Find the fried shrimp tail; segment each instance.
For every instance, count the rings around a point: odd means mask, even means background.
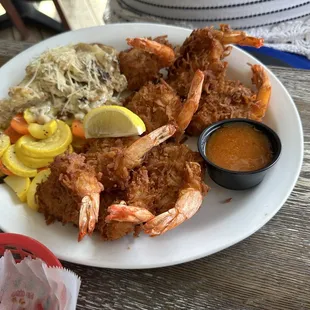
[[[220,26],[220,31],[222,35],[222,39],[220,40],[224,45],[231,44],[236,44],[244,46],[252,46],[256,48],[258,48],[262,47],[264,43],[264,39],[263,38],[259,38],[248,36],[246,32],[243,31],[233,30],[228,26],[230,25],[222,24]]]
[[[128,222],[138,224],[144,223],[154,218],[154,216],[151,212],[144,208],[133,206],[128,206],[124,204],[114,204],[110,206],[109,206],[107,210],[109,214],[104,220],[108,223],[112,221],[124,222]]]
[[[179,196],[174,207],[163,213],[158,215],[144,224],[144,231],[151,236],[155,236],[160,235],[180,225],[186,220],[190,219],[197,212],[201,206],[205,189],[202,184],[201,175],[201,168],[199,164],[195,162],[186,163],[185,183],[179,194]]]
[[[179,129],[180,133],[178,133],[178,136],[183,133],[191,121],[194,114],[197,110],[199,106],[199,102],[201,97],[202,88],[204,79],[204,75],[202,71],[198,70],[195,73],[188,95],[187,99],[182,108],[177,118],[177,122]]]
[[[124,154],[122,166],[128,168],[126,169],[131,169],[139,165],[143,159],[145,154],[150,151],[153,147],[157,146],[173,136],[176,131],[175,125],[169,124],[161,127],[153,131],[147,135],[139,139],[126,149]]]
[[[159,43],[155,41],[143,38],[129,38],[126,40],[127,44],[135,48],[140,49],[149,53],[156,55],[160,61],[162,67],[167,67],[171,65],[174,61],[175,59],[175,54],[173,49],[166,45]]]
[[[256,85],[257,89],[257,93],[256,98],[257,103],[256,104],[252,106],[251,111],[252,118],[257,120],[261,120],[264,116],[268,107],[270,99],[271,93],[271,84],[268,76],[267,73],[262,66],[258,65],[252,65],[251,67],[253,75],[252,78],[252,83]]]
[[[79,214],[79,232],[78,241],[80,241],[87,235],[85,234],[91,235],[95,228],[95,226],[98,221],[99,209],[100,201],[100,197],[99,193],[95,193],[86,196],[82,198]]]
[[[263,46],[264,44],[264,40],[263,38],[259,38],[248,36],[247,37],[237,42],[236,44],[243,46],[251,46],[257,48],[259,48]]]

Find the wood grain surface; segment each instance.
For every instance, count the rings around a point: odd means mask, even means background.
[[[276,67],[271,67],[272,71],[276,74],[287,88],[294,100],[302,118],[305,141],[305,155],[302,171],[294,190],[287,201],[275,217],[256,233],[238,244],[211,256],[188,263],[171,267],[147,270],[118,270],[94,268],[63,262],[64,266],[77,273],[82,278],[82,286],[80,292],[77,309],[93,310],[106,309],[125,309],[129,310],[144,309],[165,310],[179,309],[186,310],[191,309],[252,310],[282,310],[286,309],[297,310],[306,310],[310,309],[310,142],[310,72]],[[0,65],[29,45],[22,43],[0,41]]]

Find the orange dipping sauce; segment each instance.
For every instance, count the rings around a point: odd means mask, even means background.
[[[272,160],[273,155],[272,153],[271,144],[267,136],[262,132],[256,129],[251,125],[243,123],[237,123],[224,126],[215,131],[210,137],[206,145],[206,155],[208,159],[216,165],[222,168],[233,171],[254,171],[262,168],[268,165]]]

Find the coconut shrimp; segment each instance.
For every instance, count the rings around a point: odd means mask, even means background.
[[[203,181],[203,173],[204,169],[202,159],[198,153],[192,151],[187,147],[183,145],[172,143],[165,143],[153,149],[144,165],[136,171],[136,178],[128,187],[127,197],[128,201],[117,204],[113,204],[107,208],[109,214],[106,218],[106,222],[116,221],[117,222],[131,222],[136,225],[141,224],[141,229],[151,236],[155,236],[160,235],[176,227],[191,217],[198,211],[209,188]]]
[[[252,83],[256,85],[257,91],[255,92],[243,85],[239,81],[223,80],[217,84],[212,84],[208,85],[208,90],[202,94],[198,109],[192,119],[190,124],[187,129],[187,133],[191,135],[197,136],[207,127],[213,123],[221,120],[233,118],[247,118],[259,121],[261,121],[265,114],[268,107],[271,93],[271,85],[267,74],[261,65],[254,65],[250,67],[253,75],[252,79]]]
[[[227,63],[222,60],[230,54],[232,46],[228,44],[235,44],[253,46],[257,48],[261,47],[263,44],[263,39],[259,38],[250,37],[244,32],[231,30],[228,25],[220,25],[220,29],[217,30],[212,27],[207,27],[200,29],[194,30],[188,38],[184,42],[180,48],[179,55],[172,66],[169,68],[168,83],[182,96],[186,96],[193,76],[195,71],[198,69],[208,74],[210,78],[214,80],[221,79],[225,76]]]
[[[92,147],[85,154],[87,164],[95,168],[97,172],[101,174],[100,182],[104,185],[106,191],[119,189],[124,190],[126,187],[130,178],[130,171],[142,163],[146,154],[154,147],[162,143],[174,135],[176,129],[174,125],[169,124],[159,128],[140,138],[123,138],[115,139],[111,138],[101,139],[92,142]]]
[[[149,152],[155,147],[162,143],[174,134],[176,129],[173,125],[165,125],[152,132],[147,135],[133,141],[128,142],[127,138],[122,138],[123,142],[122,145],[123,149],[120,148],[120,143],[118,140],[118,154],[110,148],[107,152],[106,145],[106,139],[102,139],[101,144],[96,146],[99,161],[95,162],[87,161],[92,165],[96,164],[96,169],[102,171],[103,178],[101,180],[105,187],[105,191],[101,195],[100,211],[99,220],[96,228],[104,240],[115,240],[120,238],[129,233],[134,231],[137,223],[132,218],[131,221],[125,221],[121,222],[112,220],[108,222],[104,221],[109,212],[108,206],[112,203],[120,205],[126,205],[125,200],[131,193],[127,191],[130,183],[132,188],[136,184],[147,186],[147,180],[138,177],[137,173],[133,169],[140,166]],[[137,212],[136,216],[146,221],[151,217],[143,217],[143,212]],[[138,196],[138,191],[134,193]],[[110,157],[114,154],[114,158]],[[105,144],[104,148],[102,143]]]
[[[126,76],[128,83],[128,90],[137,90],[145,84],[146,82],[155,80],[160,77],[160,69],[170,66],[175,59],[175,53],[165,36],[161,36],[153,39],[139,38],[127,39],[127,42],[132,48],[128,50],[120,52],[119,56],[120,70]]]
[[[175,123],[178,128],[177,134],[181,135],[187,127],[198,108],[204,79],[204,74],[199,70],[197,70],[194,75],[186,101],[183,104],[181,99],[174,90],[163,80],[156,84],[149,82],[133,95],[132,99],[127,103],[126,107],[141,117],[146,126],[146,131],[150,132],[168,123]]]
[[[98,220],[100,198],[100,194],[103,189],[103,185],[98,180],[101,175],[96,173],[94,168],[85,163],[85,157],[74,153],[68,155],[63,155],[57,156],[52,164],[50,165],[51,173],[46,181],[38,185],[36,194],[40,212],[44,214],[47,224],[49,224],[56,220],[60,221],[64,224],[71,222],[79,227],[79,233],[78,240],[81,241],[86,234],[91,235]]]

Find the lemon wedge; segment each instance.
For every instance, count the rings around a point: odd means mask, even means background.
[[[42,158],[53,157],[65,152],[72,141],[72,135],[70,127],[62,121],[57,120],[57,124],[58,124],[56,132],[50,137],[43,140],[36,141],[38,140],[33,139],[21,144],[21,152],[25,155],[35,158]],[[19,138],[21,139],[25,138],[24,137]]]
[[[11,145],[5,152],[3,155],[2,160],[3,164],[14,174],[18,176],[25,177],[33,177],[37,174],[37,170],[26,166],[17,158],[15,150],[15,145]]]
[[[145,125],[141,118],[128,109],[124,107],[110,105],[112,106],[104,106],[96,108],[90,111],[85,117],[83,123],[86,138],[120,137],[140,135],[146,130]]]
[[[38,123],[33,123],[29,124],[28,129],[28,130],[31,135],[32,136],[37,139],[45,139],[52,136],[56,131],[58,126],[56,120],[51,120],[51,121],[43,125],[37,124]]]
[[[10,145],[10,140],[9,136],[5,135],[4,133],[0,133],[0,157],[1,157]]]
[[[10,176],[7,176],[4,180],[5,183],[16,193],[18,197],[22,202],[26,202],[27,198],[27,192],[29,188],[31,182],[29,177],[22,177],[14,175]]]
[[[47,169],[40,171],[32,181],[29,187],[27,194],[27,203],[30,208],[36,211],[37,211],[39,206],[38,205],[35,197],[38,184],[39,184],[47,180],[47,179],[50,174],[50,169]]]

